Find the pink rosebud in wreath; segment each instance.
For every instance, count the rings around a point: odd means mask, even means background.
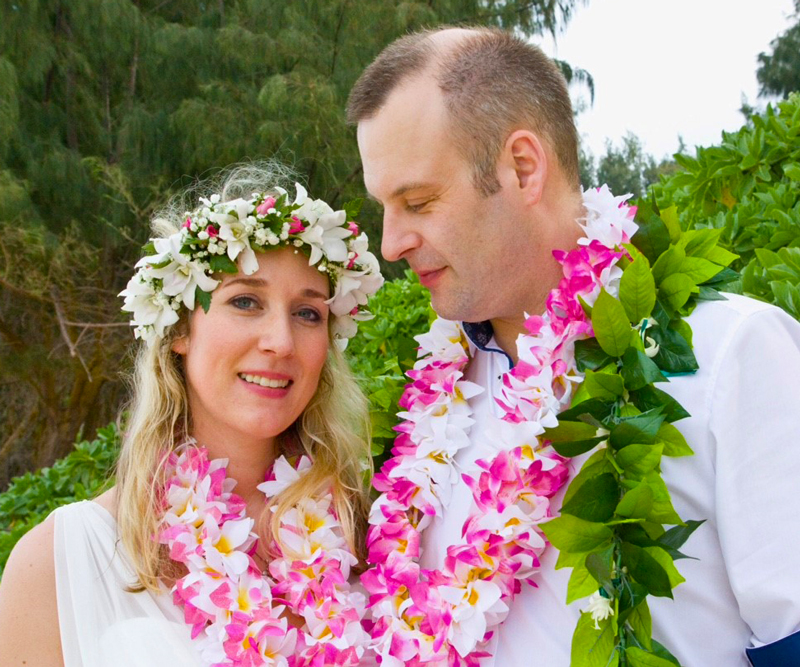
[[[355,237],[359,234],[359,229],[357,225],[354,221],[349,221],[348,224],[348,228]]]
[[[259,204],[256,210],[260,215],[267,215],[270,209],[274,208],[276,202],[275,198],[271,197],[266,197],[260,206]]]
[[[289,234],[299,234],[306,230],[301,220],[296,216],[292,216],[293,223],[290,227]]]
[[[191,224],[191,219],[192,218],[188,217],[187,218],[183,225],[181,226],[184,228],[190,228]]]
[[[208,225],[206,229],[207,235],[208,233],[209,238],[215,238],[219,236],[219,233],[217,229],[212,225]]]

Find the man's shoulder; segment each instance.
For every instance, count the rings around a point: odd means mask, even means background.
[[[789,327],[797,327],[800,331],[800,324],[777,306],[749,297],[737,294],[724,293],[725,300],[701,302],[686,320],[692,329],[696,344],[706,338],[711,338],[718,344],[728,335],[733,335],[738,328],[746,324],[750,327],[768,327],[776,320],[781,320]]]

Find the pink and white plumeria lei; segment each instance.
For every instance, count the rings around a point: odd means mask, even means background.
[[[232,492],[237,482],[226,477],[226,459],[209,460],[207,450],[190,445],[169,456],[170,475],[165,490],[166,509],[159,540],[168,546],[170,558],[186,566],[188,573],[177,581],[172,590],[175,603],[183,608],[185,620],[190,625],[204,664],[219,667],[319,667],[330,665],[349,667],[359,664],[369,637],[362,625],[366,600],[362,594],[351,590],[348,580],[350,567],[358,561],[348,549],[329,494],[317,499],[307,497],[287,513],[281,523],[280,538],[296,557],[286,557],[274,541],[270,551],[279,555],[269,563],[269,574],[262,574],[253,558],[258,538],[252,530],[254,521],[246,516],[244,500]],[[300,457],[295,468],[282,456],[275,463],[266,482],[258,486],[268,501],[293,483],[312,465],[308,457]],[[300,629],[291,626],[284,613],[287,608],[306,622]]]
[[[492,460],[479,460],[472,474],[460,474],[455,455],[469,444],[469,429],[474,422],[468,399],[484,390],[463,378],[470,357],[468,341],[459,323],[438,319],[427,334],[418,337],[420,354],[400,403],[402,421],[392,455],[373,482],[380,495],[372,507],[368,540],[370,569],[361,576],[370,597],[368,610],[374,619],[373,646],[383,667],[428,665],[477,666],[486,653],[494,630],[503,622],[523,581],[532,585],[547,543],[538,525],[551,518],[550,499],[566,484],[569,474],[566,460],[536,437],[557,424],[557,414],[570,405],[573,386],[583,380],[574,360],[574,342],[594,335],[579,298],[592,305],[603,288],[616,297],[622,272],[617,263],[638,226],[633,220],[635,210],[624,203],[630,196],[614,197],[606,186],[584,192],[585,219],[580,220],[585,233],[576,250],[552,253],[562,266],[564,277],[547,298],[545,314],[525,318],[528,334],[517,338],[518,364],[503,377],[501,394],[495,398],[504,415],[492,429],[496,454]],[[442,517],[449,503],[453,486],[463,481],[470,486],[474,503],[458,544],[450,545],[441,570],[424,570],[419,566],[421,533],[435,517]]]

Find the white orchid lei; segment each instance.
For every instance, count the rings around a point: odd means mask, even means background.
[[[368,250],[368,239],[353,220],[357,216],[360,202],[347,203],[344,210],[334,211],[325,201],[308,198],[306,190],[296,183],[297,197],[289,204],[285,190],[276,188],[277,197],[257,192],[249,198],[222,202],[219,195],[200,199],[200,208],[186,214],[186,220],[181,229],[167,238],[153,238],[145,247],[146,255],[136,265],[137,271],[120,294],[124,299],[122,310],[133,313],[131,322],[136,336],[151,343],[163,337],[166,329],[177,322],[182,307],[193,311],[197,302],[207,311],[210,305],[211,293],[220,282],[214,276],[220,272],[252,274],[258,270],[256,254],[270,248],[288,246],[308,254],[309,263],[328,275],[334,292],[328,302],[333,317],[333,338],[342,350],[357,330],[357,321],[372,317],[366,308],[368,298],[378,290],[383,282],[377,258]]]
[[[724,267],[735,257],[716,246],[719,230],[680,231],[675,217],[646,206],[639,226],[633,219],[637,211],[604,187],[584,192],[585,219],[578,250],[553,252],[563,269],[563,279],[547,298],[545,314],[525,317],[528,334],[517,338],[518,363],[502,377],[502,391],[495,398],[504,415],[486,428],[496,454],[489,460],[478,460],[470,474],[462,474],[455,457],[468,443],[473,420],[469,399],[484,390],[463,378],[469,359],[469,342],[460,324],[438,318],[428,333],[417,337],[420,353],[400,402],[402,421],[391,457],[373,481],[380,495],[372,507],[367,541],[371,568],[361,576],[370,597],[373,645],[383,667],[479,665],[523,582],[533,585],[548,538],[561,551],[558,567],[574,567],[567,600],[591,596],[573,640],[572,665],[672,664],[663,659],[669,653],[652,639],[646,595],[667,595],[682,580],[672,564],[680,546],[700,522],[683,522],[673,510],[658,466],[661,455],[678,456],[692,453],[671,422],[688,415],[680,406],[651,383],[668,380],[660,371],[689,372],[697,369],[683,320],[699,294],[711,299],[728,276]],[[448,547],[442,568],[424,571],[419,565],[421,532],[447,509],[454,485],[464,481],[472,491],[473,504],[459,542]],[[569,487],[559,518],[552,517],[549,500],[568,482],[568,458],[599,447]],[[640,250],[629,242],[636,232]],[[677,525],[666,532],[661,523]]]
[[[159,536],[160,543],[168,545],[170,559],[183,564],[188,571],[172,588],[174,603],[182,608],[204,664],[216,667],[312,667],[326,665],[351,667],[359,664],[369,637],[361,623],[366,602],[363,595],[352,590],[348,581],[350,569],[358,561],[348,549],[329,493],[319,498],[305,498],[281,520],[280,539],[295,557],[286,556],[274,539],[268,551],[276,555],[269,564],[269,573],[262,574],[253,558],[259,538],[253,531],[254,521],[246,516],[244,500],[232,492],[237,482],[226,477],[227,459],[209,460],[207,451],[190,443],[170,455],[168,466],[170,472],[164,493],[165,512]],[[260,488],[268,502],[302,476],[312,466],[308,457],[300,457],[293,466],[285,457],[279,457]],[[301,628],[292,627],[285,613],[287,609],[304,620]]]

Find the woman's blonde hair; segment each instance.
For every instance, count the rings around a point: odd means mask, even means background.
[[[176,568],[156,538],[162,516],[161,491],[165,482],[166,456],[190,436],[191,418],[181,358],[171,349],[175,340],[186,333],[189,318],[184,315],[159,341],[150,346],[143,344],[138,351],[132,381],[132,398],[117,471],[117,520],[120,537],[138,578],[132,589],[158,591],[162,580],[177,576]],[[277,539],[281,517],[302,499],[332,491],[337,514],[352,552],[362,558],[368,501],[367,480],[371,471],[368,405],[341,352],[331,343],[316,392],[294,425],[279,438],[288,455],[296,452],[298,447],[314,461],[311,469],[276,499],[271,512],[264,511],[256,524],[260,536]],[[256,192],[269,192],[286,182],[287,170],[272,163],[233,168],[225,173],[219,188],[223,201]],[[153,228],[157,235],[167,236],[179,228],[187,199],[183,196],[155,218]]]

